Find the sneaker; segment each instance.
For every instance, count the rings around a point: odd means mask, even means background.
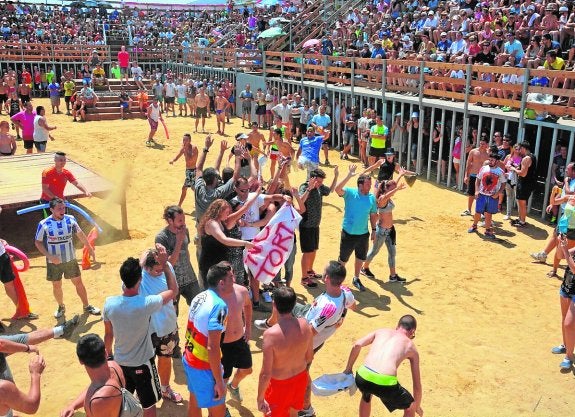
[[[361,268],[360,273],[365,276],[369,278],[375,278],[375,275],[371,272],[369,268]]]
[[[175,403],[179,403],[183,402],[183,398],[180,394],[176,392],[168,385],[165,390],[162,390],[162,398],[171,401]]]
[[[253,310],[259,312],[270,313],[271,311],[271,309],[267,306],[262,303],[258,302],[259,303],[253,303]]]
[[[39,315],[31,312],[27,314],[22,316],[17,316],[19,317],[13,316],[12,319],[15,320],[35,320],[39,318]]]
[[[327,158],[324,163],[324,165],[329,166],[330,164],[330,162]]]
[[[478,226],[481,227],[485,227],[485,221],[481,220],[483,221],[478,222]]]
[[[503,215],[503,220],[509,220],[510,218],[510,216],[506,215],[504,217]]]
[[[269,329],[270,327],[267,321],[267,319],[258,319],[253,321],[256,328],[263,331]]]
[[[406,279],[399,276],[400,275],[395,274],[394,276],[389,276],[389,282],[394,282],[405,283],[406,281]]]
[[[461,214],[461,216],[470,216],[472,215],[470,211],[466,209],[467,210],[464,210]]]
[[[302,278],[301,282],[302,286],[306,287],[307,288],[313,288],[317,287],[318,283],[314,282],[309,276],[307,277]]]
[[[478,225],[474,224],[468,229],[468,233],[473,233],[477,231],[477,226]]]
[[[227,385],[227,388],[230,394],[230,397],[235,400],[241,403],[243,400],[242,396],[241,395],[239,387],[236,388],[232,387],[232,385],[230,381]]]
[[[269,291],[265,291],[262,295],[263,301],[266,303],[270,303],[272,302],[272,298]]]
[[[68,338],[72,333],[74,329],[77,325],[79,321],[79,315],[75,315],[72,319],[65,321],[62,325],[62,327],[63,333],[61,337],[64,338]]]
[[[485,233],[485,238],[490,239],[495,239],[496,237],[495,233],[493,231],[487,230]]]
[[[65,312],[66,311],[65,306],[66,305],[59,305],[57,309],[54,314],[54,317],[57,319],[61,318]]]
[[[546,261],[547,255],[546,253],[542,251],[543,252],[531,253],[530,255],[532,258],[538,262],[545,263]]]
[[[315,417],[315,411],[311,405],[309,408],[298,411],[298,417]]]
[[[84,311],[92,315],[100,315],[101,313],[100,309],[91,305],[87,305],[89,306],[84,307]]]
[[[352,283],[358,290],[362,292],[366,291],[366,289],[358,277],[353,277]]]
[[[566,349],[564,345],[562,343],[561,345],[553,347],[551,350],[552,353],[555,354],[564,354],[566,353]]]
[[[559,365],[561,369],[566,370],[570,370],[573,365],[573,363],[569,358],[565,357],[563,360]]]

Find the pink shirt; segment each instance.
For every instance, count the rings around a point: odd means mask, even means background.
[[[35,111],[29,113],[24,110],[16,114],[17,115],[12,116],[11,120],[15,122],[19,122],[22,126],[22,136],[23,140],[31,141],[33,140],[34,126],[34,120],[36,115]]]

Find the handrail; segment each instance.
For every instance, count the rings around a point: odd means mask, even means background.
[[[534,109],[538,114],[545,113],[557,116],[575,116],[575,107],[526,100],[528,93],[541,94],[548,98],[560,96],[575,101],[575,90],[530,85],[521,78],[544,77],[575,81],[575,71],[534,70],[497,66],[468,65],[418,61],[373,59],[367,58],[324,56],[320,54],[309,54],[269,51],[262,52],[257,50],[191,47],[187,55],[187,62],[196,66],[228,69],[238,71],[261,71],[265,61],[265,76],[278,76],[347,86],[353,89],[362,87],[382,91],[382,97],[386,92],[402,94],[409,93],[423,98],[450,99],[465,103],[465,105],[480,103],[487,105],[504,106],[519,110],[522,115],[526,109]],[[91,50],[96,49],[105,60],[110,60],[110,47],[99,45],[33,44],[0,42],[0,60],[22,64],[29,62],[85,62],[91,54]],[[169,47],[133,47],[132,51],[140,62],[156,62],[160,61],[183,62],[183,48],[179,46]],[[500,89],[506,96],[501,98],[473,94],[476,87],[478,91],[496,92]],[[497,82],[502,76],[518,76],[516,84]],[[447,73],[452,70],[462,70],[465,78],[450,78]],[[492,74],[491,81],[482,81],[482,74]]]

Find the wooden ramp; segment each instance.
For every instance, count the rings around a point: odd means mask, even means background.
[[[6,157],[0,157],[0,208],[18,208],[32,206],[38,204],[42,192],[41,179],[42,171],[54,165],[54,153],[38,153]],[[90,193],[97,197],[104,197],[113,190],[114,184],[95,172],[68,158],[65,168],[71,171],[78,181],[83,184]],[[65,188],[64,195],[66,199],[75,199],[84,197],[83,193],[73,185],[68,183]],[[126,200],[124,195],[120,203],[121,207],[122,225],[123,232],[127,234],[128,230]]]

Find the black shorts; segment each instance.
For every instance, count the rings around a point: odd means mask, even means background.
[[[23,144],[24,149],[33,149],[34,145],[34,141],[32,140],[25,140],[24,139]]]
[[[352,253],[355,252],[356,259],[364,261],[366,259],[369,246],[369,240],[370,234],[368,233],[360,235],[353,235],[346,232],[342,229],[341,235],[339,257],[339,261],[344,262],[344,263],[348,261]]]
[[[73,260],[67,262],[56,265],[57,264],[49,263],[47,261],[47,281],[60,281],[63,275],[67,279],[75,278],[81,276],[81,272],[77,260]]]
[[[263,105],[258,105],[256,108],[256,115],[265,115],[266,113],[266,106],[265,104]]]
[[[374,395],[380,399],[390,413],[397,409],[402,409],[404,410],[410,407],[414,400],[413,396],[403,387],[399,383],[389,386],[378,385],[363,378],[359,375],[357,373],[355,379],[357,387],[362,394],[362,400],[368,403],[371,401],[371,396]]]
[[[203,118],[207,117],[207,107],[196,107],[196,118],[200,118],[203,117]]]
[[[0,104],[2,104],[6,103],[8,98],[7,94],[0,94]]]
[[[252,367],[252,355],[248,344],[243,337],[233,342],[221,344],[221,349],[222,355],[221,362],[224,368],[223,377],[224,379],[228,379],[232,374],[234,368],[241,369],[248,369]]]
[[[64,96],[65,102],[66,103],[70,103],[71,99],[71,96]]]
[[[4,284],[11,282],[15,279],[15,275],[11,266],[11,262],[8,253],[3,253],[5,254],[0,255],[0,281]]]
[[[477,176],[474,174],[473,174],[469,176],[467,190],[467,195],[470,196],[475,196],[475,185]]]
[[[126,383],[126,389],[132,393],[136,392],[139,400],[144,409],[150,408],[158,402],[161,396],[160,384],[158,374],[153,357],[146,363],[137,367],[121,366],[123,371]]]
[[[175,97],[167,97],[166,95],[165,99],[165,103],[168,104],[174,104],[175,102]]]
[[[378,148],[370,147],[369,154],[369,156],[375,157],[377,158],[384,157],[386,148]]]
[[[319,227],[314,227],[310,228],[304,227],[300,227],[300,246],[302,253],[309,253],[317,251],[319,248]]]
[[[29,102],[30,102],[30,96],[28,95],[20,95],[20,97],[22,104],[23,105]]]
[[[516,195],[516,199],[525,201],[529,199],[530,196],[534,189],[534,185],[520,180],[517,184]]]
[[[154,346],[155,352],[158,357],[172,357],[174,350],[179,344],[179,336],[177,328],[175,331],[167,335],[160,337],[157,336],[157,333],[152,333],[151,337],[152,345]]]

